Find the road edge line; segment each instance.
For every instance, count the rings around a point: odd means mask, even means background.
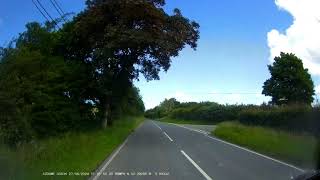
[[[103,172],[112,161],[115,157],[120,151],[126,143],[128,139],[126,139],[117,149],[115,152],[113,152],[111,156],[107,158],[107,162],[102,164],[105,164],[100,169],[92,179],[92,180],[96,180],[100,177]]]
[[[301,172],[305,172],[306,171],[302,169],[293,165],[287,163],[280,160],[275,159],[270,157],[266,155],[264,155],[254,151],[247,148],[243,147],[237,145],[220,139],[215,137],[212,137],[210,134],[206,133],[200,131],[202,130],[196,130],[180,125],[172,123],[167,123],[170,124],[175,125],[179,127],[187,129],[191,131],[197,132],[203,134],[207,137],[213,140],[220,141],[218,142],[224,143],[226,144],[240,149],[254,154],[259,156],[273,161],[281,164],[292,168],[297,170]]]
[[[191,157],[190,157],[182,150],[179,151],[190,161],[188,162],[192,162],[191,163],[204,177],[208,180],[212,180],[212,178],[207,174],[205,172],[200,166],[196,164],[197,163],[193,161]]]
[[[92,176],[87,179],[91,180],[96,180],[100,177],[103,172],[108,166],[120,151],[125,145],[127,142],[129,138],[132,134],[133,133],[130,133],[121,145],[116,148],[103,162],[99,165],[95,172],[95,174],[92,178]],[[135,128],[135,130],[139,128],[143,125],[145,120],[141,122],[139,126]]]
[[[297,170],[301,172],[305,172],[306,171],[293,165],[287,163],[280,160],[275,159],[270,157],[266,155],[261,154],[257,152],[244,147],[239,146],[235,144],[229,142],[216,138],[209,135],[207,135],[207,137],[213,140],[215,140],[228,145],[235,147],[240,149],[251,153],[262,157],[273,161],[292,168]]]
[[[210,134],[204,133],[194,129],[188,128],[184,126],[172,123],[167,123],[170,124],[175,125],[182,128],[188,129],[188,130],[197,132],[203,134],[207,137],[213,140],[215,140],[229,145],[240,149],[251,153],[259,156],[270,160],[281,164],[292,168],[297,170],[301,172],[305,172],[306,171],[293,165],[273,158],[259,153],[244,147],[239,146],[235,144],[222,140],[221,139],[210,136]]]

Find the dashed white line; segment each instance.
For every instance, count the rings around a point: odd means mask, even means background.
[[[182,128],[188,129],[188,130],[197,132],[203,134],[207,137],[213,140],[218,141],[225,144],[235,147],[240,149],[254,154],[259,156],[273,161],[281,164],[292,168],[302,172],[304,172],[306,171],[302,169],[290,164],[284,162],[267,156],[256,152],[240,146],[227,142],[217,138],[215,138],[211,136],[207,133],[202,132],[204,131],[192,129],[187,127],[176,124],[170,123],[169,124],[175,125]]]
[[[99,177],[111,162],[120,151],[126,143],[128,139],[126,139],[124,143],[114,152],[110,158],[100,170],[92,180],[97,180]]]
[[[302,172],[304,172],[306,171],[302,169],[290,164],[284,162],[267,156],[256,152],[243,147],[241,147],[237,145],[224,141],[220,139],[215,138],[208,135],[207,137],[216,141],[218,141],[222,143],[228,144],[229,145],[240,149],[254,154],[265,158],[273,161],[287,166]]]
[[[182,150],[181,149],[181,153],[194,165],[192,166],[195,166],[198,171],[207,179],[205,180],[212,180],[212,178],[203,171],[190,157]]]
[[[170,136],[165,132],[163,132],[166,136],[171,142],[173,141],[171,137],[170,139]]]
[[[182,128],[184,128],[188,130],[193,131],[204,134],[204,135],[208,135],[209,133],[202,130],[198,130],[186,127],[181,125],[170,123],[168,123]]]
[[[152,121],[153,124],[161,130],[163,129],[158,125]]]

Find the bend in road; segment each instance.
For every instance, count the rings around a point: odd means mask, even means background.
[[[209,180],[240,180],[254,180],[259,179],[264,180],[285,180],[297,175],[302,174],[300,170],[291,167],[235,147],[215,140],[210,138],[206,135],[170,124],[147,120],[133,133],[128,138],[125,144],[109,159],[108,164],[104,164],[104,168],[99,176],[93,177],[96,179],[134,180],[135,179],[167,179],[200,180],[204,179]]]

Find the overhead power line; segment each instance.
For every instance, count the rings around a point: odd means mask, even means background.
[[[59,4],[59,3],[56,2],[58,1],[54,0],[53,1],[64,16],[65,12],[64,12]]]
[[[50,21],[48,17],[43,13],[37,4],[34,0],[32,0],[33,3],[37,9],[47,21]]]
[[[53,22],[55,22],[53,18],[52,17],[44,7],[39,0],[36,0],[38,4],[39,4],[42,9]]]
[[[60,6],[59,5],[55,0],[50,0],[50,1],[54,8],[58,13],[60,15],[64,22],[66,22],[66,19],[64,17],[64,13]]]
[[[56,21],[54,19],[42,4],[39,0],[32,0],[33,3],[40,12],[47,20],[48,21],[50,22],[50,20],[59,28],[60,28]],[[40,5],[41,9],[39,7]]]

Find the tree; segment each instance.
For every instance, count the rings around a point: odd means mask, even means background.
[[[7,144],[14,145],[19,142],[28,141],[34,138],[46,137],[59,134],[68,131],[77,130],[88,124],[93,124],[92,119],[85,117],[91,113],[80,108],[86,104],[79,104],[73,92],[78,92],[82,85],[83,67],[79,62],[67,62],[61,57],[52,55],[57,40],[56,33],[46,26],[42,26],[38,23],[29,23],[25,32],[21,33],[15,42],[15,46],[1,49],[0,54],[0,136]],[[92,120],[87,123],[88,119]]]
[[[271,104],[279,105],[296,104],[305,104],[310,105],[313,101],[313,95],[315,94],[313,82],[309,73],[308,74],[308,69],[304,69],[303,65],[302,60],[297,57],[293,54],[285,53],[281,53],[279,57],[275,57],[273,64],[268,66],[268,68],[271,74],[271,78],[264,82],[262,94],[273,97],[272,98]]]
[[[166,99],[162,102],[160,103],[160,107],[163,111],[164,114],[168,114],[175,108],[180,105],[180,102],[178,101],[174,98],[169,98],[171,99]]]
[[[132,85],[133,79],[138,79],[140,74],[143,74],[147,80],[159,79],[159,72],[162,70],[167,71],[170,66],[172,57],[178,56],[179,52],[188,44],[195,49],[199,38],[199,25],[195,22],[183,17],[179,10],[175,9],[173,15],[169,15],[163,10],[164,0],[141,0],[137,1],[127,0],[88,0],[86,9],[74,18],[72,22],[66,24],[61,31],[62,37],[60,41],[61,46],[56,50],[68,60],[81,61],[85,63],[87,68],[87,85],[81,93],[79,99],[86,100],[92,100],[97,104],[100,113],[104,114],[105,118],[103,125],[111,124],[111,112],[119,101],[116,97],[122,97]]]

